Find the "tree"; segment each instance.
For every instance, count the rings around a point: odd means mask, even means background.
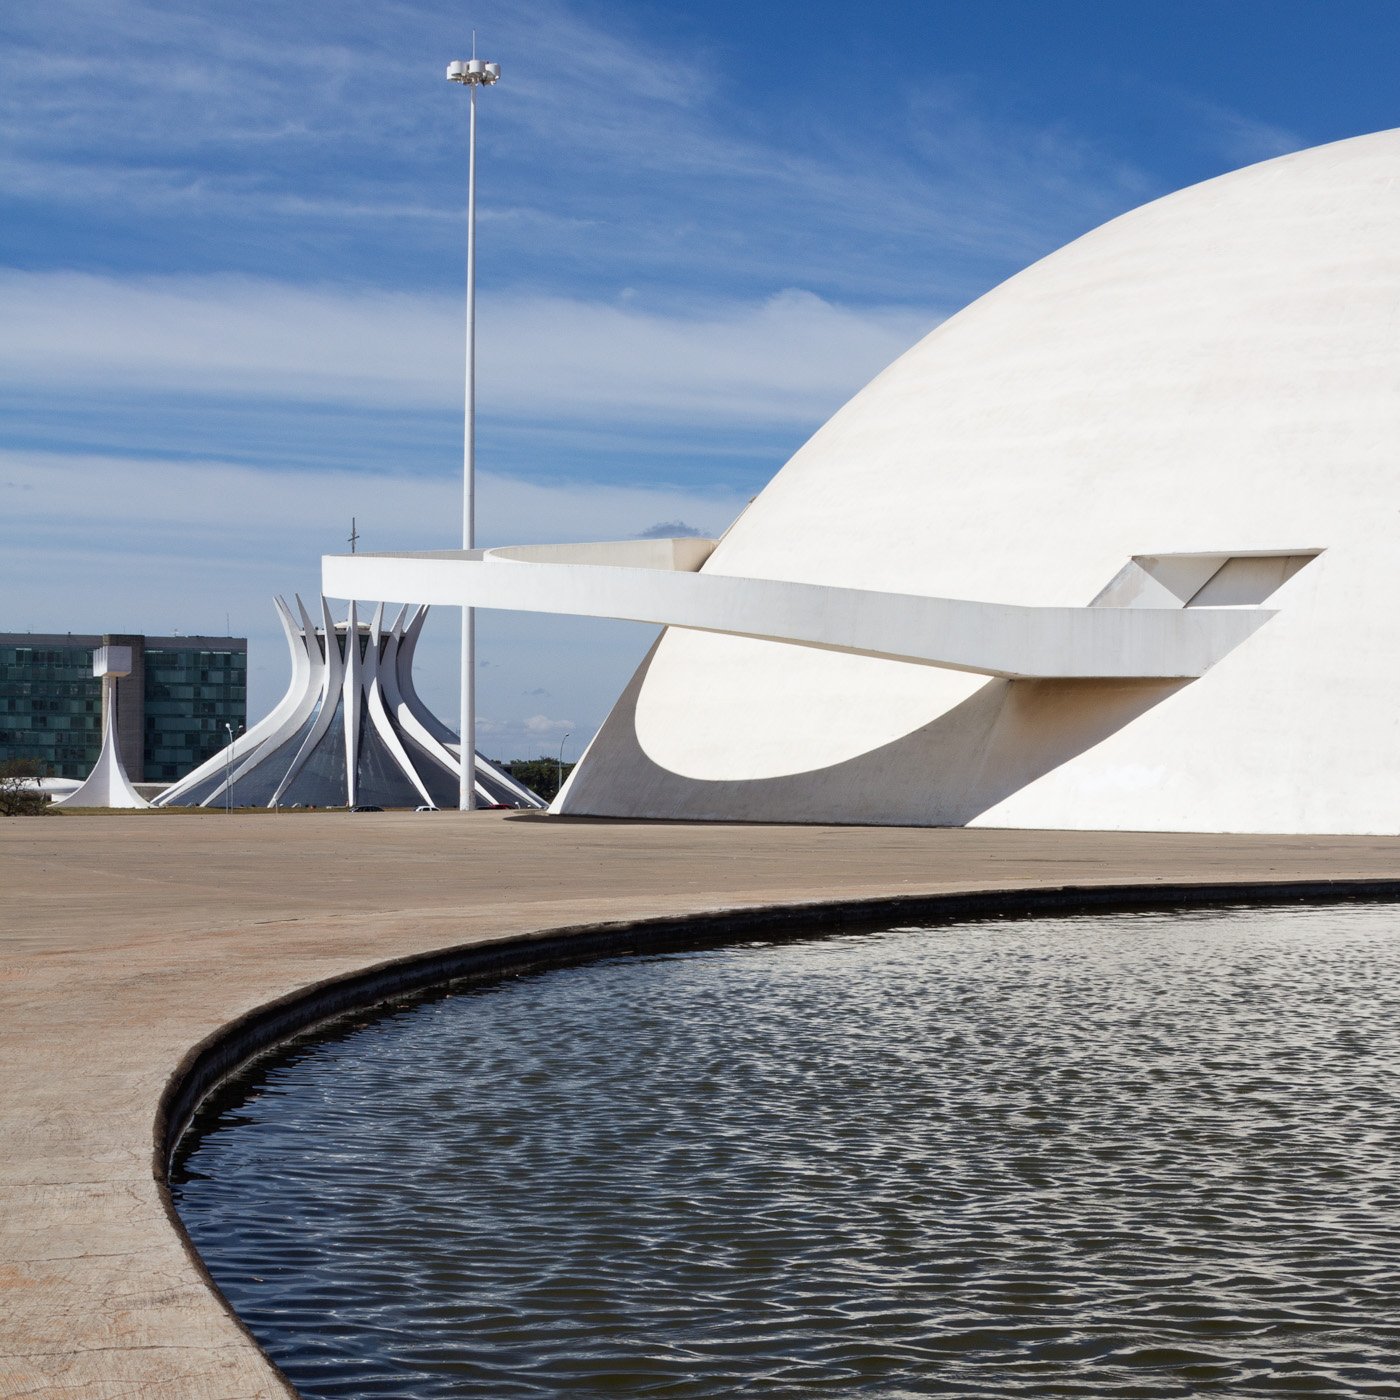
[[[545,801],[550,802],[556,796],[560,786],[560,765],[555,757],[542,756],[536,759],[518,759],[498,765],[518,782],[529,788]],[[570,763],[563,763],[562,768],[564,778],[568,777],[574,765]]]
[[[40,790],[36,781],[43,776],[43,765],[37,760],[20,759],[0,762],[0,815],[41,815],[49,805],[50,797]]]

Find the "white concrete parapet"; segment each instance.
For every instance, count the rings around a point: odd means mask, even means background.
[[[106,644],[95,649],[93,653],[93,667],[92,674],[96,677],[125,677],[131,673],[133,662],[132,647],[125,645]]]

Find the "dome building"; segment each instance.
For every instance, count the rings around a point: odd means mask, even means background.
[[[1389,131],[1267,161],[1153,202],[1092,231],[978,299],[901,357],[812,436],[717,544],[674,543],[667,559],[639,544],[325,560],[328,592],[625,617],[669,623],[556,801],[559,811],[624,817],[1239,832],[1400,833],[1400,135]]]

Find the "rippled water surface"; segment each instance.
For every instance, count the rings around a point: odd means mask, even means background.
[[[985,922],[614,960],[468,990],[362,1018],[263,1062],[198,1128],[176,1174],[179,1211],[216,1279],[269,1352],[306,1396],[497,1397],[556,1395],[1192,1396],[1400,1395],[1400,909],[1363,905]]]

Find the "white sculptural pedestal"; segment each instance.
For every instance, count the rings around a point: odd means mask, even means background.
[[[93,674],[101,678],[103,687],[103,736],[100,754],[92,771],[79,788],[53,804],[69,807],[146,808],[151,805],[134,788],[124,768],[117,742],[117,680],[131,671],[132,652],[130,647],[109,645],[96,649],[93,659]]]

